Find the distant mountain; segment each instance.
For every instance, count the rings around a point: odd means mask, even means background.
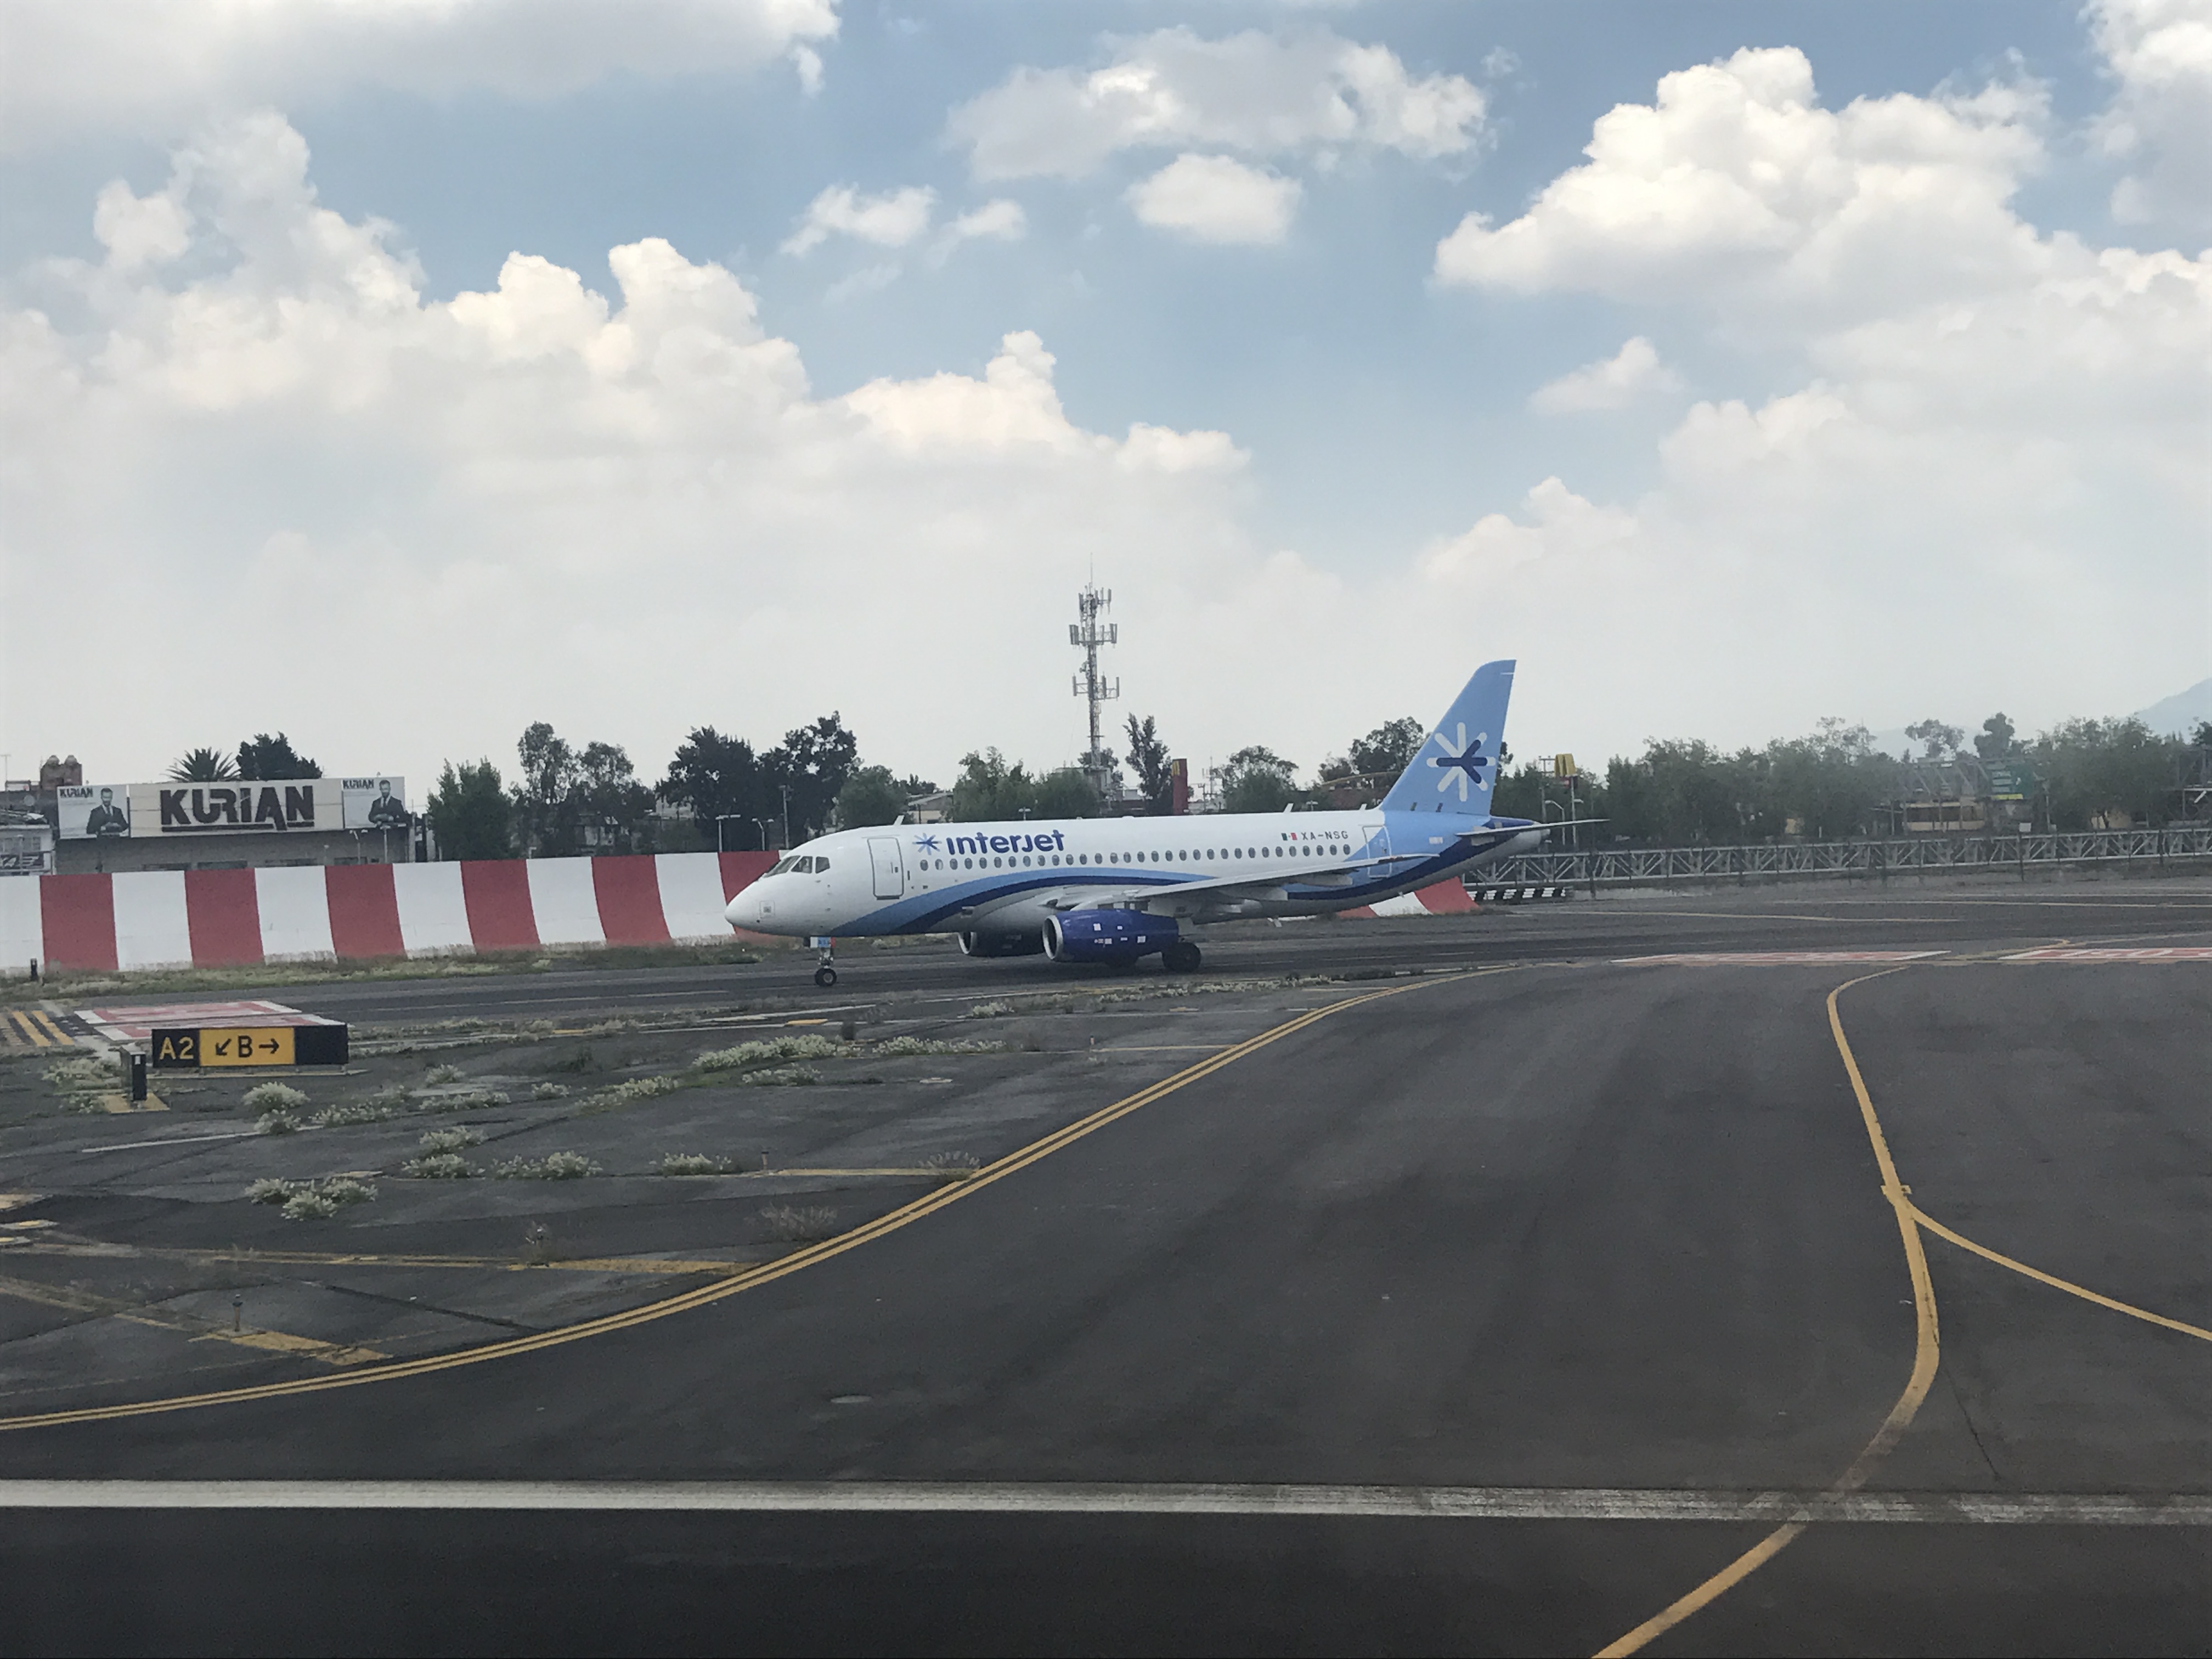
[[[2158,734],[2188,733],[2199,721],[2212,720],[2212,678],[2208,678],[2185,690],[2139,711],[2136,716]]]

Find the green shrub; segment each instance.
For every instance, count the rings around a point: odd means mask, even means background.
[[[993,1000],[973,1006],[963,1018],[971,1019],[1001,1018],[1014,1015],[1017,1011],[1011,1003],[1002,1000]]]
[[[465,1126],[428,1130],[421,1136],[420,1144],[425,1153],[456,1152],[482,1143],[483,1137],[481,1133]]]
[[[318,1182],[316,1190],[319,1195],[342,1206],[374,1200],[377,1189],[372,1185],[351,1176],[332,1176]]]
[[[258,1204],[280,1204],[289,1199],[296,1189],[296,1184],[279,1178],[264,1178],[253,1182],[246,1191],[249,1201]]]
[[[429,1068],[426,1075],[426,1081],[431,1085],[441,1085],[461,1081],[463,1075],[459,1066],[450,1064],[439,1064]]]
[[[300,1127],[299,1120],[289,1110],[276,1109],[266,1112],[258,1120],[256,1127],[258,1133],[270,1135],[289,1134],[296,1132]]]
[[[282,1213],[287,1219],[327,1218],[336,1214],[339,1205],[334,1200],[310,1188],[292,1193],[283,1204]]]
[[[530,1098],[535,1101],[545,1101],[566,1097],[570,1091],[567,1085],[549,1081],[538,1081],[532,1088]]]
[[[448,1096],[424,1097],[416,1102],[416,1109],[423,1113],[441,1115],[485,1109],[511,1104],[511,1098],[505,1091],[485,1089],[475,1089]]]
[[[676,1091],[683,1086],[682,1079],[672,1075],[656,1075],[629,1079],[598,1092],[592,1098],[595,1104],[617,1105],[659,1097]]]
[[[307,1097],[303,1091],[283,1083],[271,1081],[261,1084],[247,1091],[242,1103],[246,1109],[255,1112],[295,1111],[307,1104]]]
[[[600,1165],[582,1155],[569,1152],[556,1152],[536,1159],[517,1158],[506,1161],[496,1167],[494,1172],[501,1179],[571,1180],[602,1173]]]
[[[963,1152],[933,1153],[924,1160],[923,1166],[946,1182],[963,1181],[971,1177],[981,1169],[981,1161],[975,1155]]]

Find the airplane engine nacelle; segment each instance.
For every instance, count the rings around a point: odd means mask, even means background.
[[[1173,919],[1117,908],[1085,908],[1048,917],[1043,927],[1043,945],[1048,957],[1057,962],[1125,964],[1167,950],[1179,941],[1179,928]]]
[[[957,935],[959,948],[964,955],[974,957],[1001,957],[1034,955],[1049,949],[1039,933],[992,933],[963,932]]]

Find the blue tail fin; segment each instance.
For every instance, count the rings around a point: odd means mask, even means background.
[[[1431,811],[1485,817],[1489,815],[1516,663],[1510,659],[1488,663],[1479,668],[1380,805],[1385,811]]]

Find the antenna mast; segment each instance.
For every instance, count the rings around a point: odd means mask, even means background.
[[[1089,746],[1080,763],[1103,799],[1106,799],[1114,765],[1102,742],[1102,703],[1120,697],[1118,677],[1109,683],[1100,672],[1099,647],[1118,643],[1118,625],[1100,623],[1101,614],[1111,606],[1112,592],[1097,587],[1094,580],[1079,592],[1079,622],[1070,625],[1071,643],[1084,651],[1084,668],[1073,679],[1073,694],[1088,700]]]

